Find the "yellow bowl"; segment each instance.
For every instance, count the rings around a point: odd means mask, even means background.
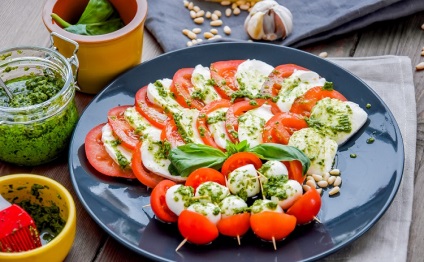
[[[79,50],[77,54],[80,63],[77,81],[82,93],[96,94],[118,75],[141,62],[144,28],[144,24],[147,14],[147,0],[109,0],[118,12],[125,25],[124,27],[114,32],[108,34],[93,36],[79,35],[68,32],[62,28],[52,20],[51,14],[56,13],[65,20],[71,23],[75,23],[86,7],[88,0],[47,0],[42,13],[43,21],[49,32],[53,32],[75,41],[79,44]],[[54,37],[54,43],[60,53],[66,57],[70,57],[74,50],[74,46],[68,42],[58,37]]]
[[[46,186],[46,188],[39,190],[43,203],[55,203],[60,209],[60,215],[66,222],[65,226],[59,234],[52,240],[46,244],[38,248],[29,251],[10,253],[0,252],[0,261],[19,261],[44,262],[63,261],[71,249],[75,237],[76,229],[76,210],[74,201],[68,190],[63,186],[57,182],[49,178],[43,176],[31,174],[15,174],[0,177],[0,194],[9,201],[16,198],[17,203],[24,200],[28,200],[33,203],[37,199],[30,193],[32,185],[36,184]]]

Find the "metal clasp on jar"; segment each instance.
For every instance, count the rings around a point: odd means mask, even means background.
[[[75,41],[59,34],[55,32],[51,32],[50,37],[51,45],[49,47],[55,51],[58,51],[58,49],[54,44],[54,36],[59,38],[75,46],[71,56],[68,58],[66,58],[71,65],[73,69],[74,85],[77,90],[81,89],[76,85],[79,67],[79,61],[77,55],[77,53],[79,49],[79,44]]]

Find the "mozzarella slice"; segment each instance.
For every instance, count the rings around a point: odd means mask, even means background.
[[[262,135],[263,131],[263,127],[264,127],[266,123],[273,115],[271,111],[271,105],[265,104],[257,108],[250,110],[241,116],[239,118],[238,135],[239,141],[247,140],[247,141],[251,147],[255,146],[259,144],[263,143]]]
[[[197,126],[197,119],[199,115],[199,111],[195,109],[191,109],[183,108],[179,113],[175,113],[173,116],[176,124],[178,128],[178,131],[183,138],[186,143],[191,143],[204,144],[204,143],[198,131]]]
[[[246,60],[238,66],[235,76],[238,86],[238,90],[245,91],[253,96],[257,95],[261,89],[263,84],[274,69],[274,67],[262,61],[258,60]]]
[[[243,166],[236,169],[230,173],[228,175],[227,185],[231,193],[239,196],[244,199],[254,196],[260,192],[260,188],[259,179],[255,168],[253,164],[249,164],[244,166]]]
[[[158,80],[154,83],[149,83],[147,87],[147,96],[150,101],[155,104],[159,106],[165,110],[165,112],[178,113],[183,109],[174,98],[172,92],[170,91],[170,87],[172,83],[172,79],[161,79],[163,80]]]
[[[288,145],[296,147],[300,150],[311,160],[311,164],[307,172],[309,174],[314,174],[323,175],[331,170],[334,159],[337,152],[338,145],[335,141],[326,137],[312,128],[304,128],[294,132],[289,141]]]
[[[182,211],[187,208],[192,200],[193,194],[194,196],[193,188],[189,186],[185,186],[180,184],[177,184],[172,186],[166,191],[165,198],[166,204],[170,210],[178,216],[179,216]]]
[[[308,122],[312,127],[316,127],[327,136],[336,141],[338,145],[343,144],[363,126],[367,120],[368,115],[359,105],[353,102],[346,101],[346,102],[337,99],[325,98],[317,102],[317,103],[313,108]]]
[[[226,148],[227,143],[230,139],[226,131],[225,122],[225,115],[228,109],[229,108],[220,108],[208,114],[208,126],[209,130],[211,133],[216,144],[221,148]]]
[[[274,160],[270,160],[263,164],[259,170],[258,170],[265,178],[261,177],[261,181],[265,182],[269,180],[276,180],[287,181],[288,179],[288,171],[285,165],[279,161]]]
[[[230,195],[226,197],[219,203],[219,206],[221,210],[222,218],[228,217],[237,214],[242,213],[247,210],[248,206],[245,201],[241,198],[237,196],[233,195]]]
[[[260,213],[265,211],[269,211],[273,212],[282,213],[284,212],[282,208],[276,203],[270,200],[266,199],[259,199],[255,201],[251,207],[251,213],[255,214]]]
[[[193,90],[190,90],[191,95],[201,100],[207,104],[213,101],[217,100],[221,98],[214,88],[212,83],[210,71],[208,67],[204,67],[201,65],[196,65],[192,74],[191,81],[193,85]]]
[[[120,145],[120,141],[114,136],[113,131],[110,125],[109,124],[105,124],[102,128],[102,135],[101,139],[104,145],[105,149],[108,154],[113,160],[116,163],[123,169],[127,168],[131,168],[132,151]]]
[[[162,130],[157,128],[150,124],[150,122],[143,117],[135,108],[136,107],[128,107],[124,112],[124,118],[135,131],[138,135],[144,139],[150,138],[154,141],[159,141],[160,139],[161,134]]]
[[[186,177],[175,176],[170,173],[168,169],[171,163],[169,159],[165,155],[164,149],[166,150],[162,141],[154,141],[150,139],[147,139],[142,142],[141,148],[142,162],[145,168],[154,173],[161,176],[174,181],[178,182],[182,182],[186,180]]]
[[[221,213],[220,209],[217,205],[207,202],[209,203],[201,202],[196,202],[189,206],[187,209],[188,210],[201,214],[207,217],[210,221],[216,225],[219,221],[221,218]]]
[[[282,87],[278,95],[277,104],[281,111],[285,112],[289,112],[292,105],[296,99],[301,96],[307,91],[312,88],[318,86],[324,86],[326,79],[322,78],[316,73],[312,71],[295,70],[291,76],[285,79],[282,84]]]
[[[296,200],[297,200],[301,197],[303,193],[303,189],[299,182],[295,180],[290,180],[286,181],[282,181],[278,182],[273,180],[273,185],[264,184],[264,190],[267,190],[267,196],[271,198],[271,200],[277,203],[281,208],[285,210],[292,206]]]
[[[197,187],[196,191],[195,196],[202,200],[205,200],[214,203],[218,203],[230,194],[229,189],[225,186],[223,186],[218,183],[212,181],[208,181],[201,184]],[[204,198],[201,197],[206,197]]]

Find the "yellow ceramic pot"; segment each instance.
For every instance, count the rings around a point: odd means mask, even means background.
[[[96,94],[116,77],[125,71],[141,62],[144,28],[144,24],[147,13],[147,0],[109,0],[119,13],[125,25],[124,27],[114,32],[108,34],[93,36],[80,35],[67,32],[52,20],[51,14],[56,13],[65,20],[70,22],[75,23],[86,7],[88,0],[47,0],[43,10],[42,18],[45,25],[50,32],[55,32],[65,37],[75,41],[79,44],[79,50],[77,54],[80,63],[77,82],[81,92],[92,94]],[[54,43],[60,53],[67,57],[71,56],[75,47],[68,42],[58,37],[54,37]]]
[[[65,226],[59,234],[52,240],[48,243],[42,246],[32,250],[23,252],[10,253],[0,252],[0,261],[15,261],[48,262],[63,261],[71,249],[75,237],[76,229],[76,210],[74,201],[71,195],[64,186],[53,180],[43,176],[31,174],[17,174],[13,175],[7,175],[0,178],[0,194],[9,202],[14,198],[16,203],[27,199],[33,203],[39,203],[31,193],[31,187],[35,184],[46,186],[45,188],[39,190],[42,202],[50,206],[53,201],[60,209],[60,215],[66,222]]]

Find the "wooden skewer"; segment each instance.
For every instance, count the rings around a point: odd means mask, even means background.
[[[186,237],[178,246],[175,250],[177,253],[178,251],[188,240]]]
[[[321,223],[321,222],[315,215],[313,218],[316,222]]]
[[[276,241],[274,237],[272,237],[273,247],[274,245],[274,250],[277,250],[276,243]]]
[[[240,236],[238,234],[237,237],[238,245],[241,245]]]
[[[147,204],[143,206],[141,207],[143,208],[152,206],[149,204]]]

